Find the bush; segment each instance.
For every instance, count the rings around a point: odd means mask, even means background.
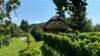
[[[43,36],[44,43],[48,46],[55,50],[61,54],[61,56],[99,56],[100,54],[99,55],[100,49],[100,35],[97,33],[94,34],[92,33],[83,33],[85,34],[81,33],[77,35],[73,34],[58,33],[61,35],[59,35],[48,33],[44,33]],[[71,39],[74,38],[74,41]],[[93,34],[94,35],[90,35],[92,34]]]
[[[37,41],[41,40],[43,31],[41,28],[32,28],[30,32],[31,34],[36,40]]]
[[[80,34],[79,37],[81,40],[86,39],[90,38],[89,37],[88,35],[84,34]]]
[[[96,42],[96,41],[100,42],[100,37],[99,37],[95,35],[96,36],[91,36],[90,40],[92,41],[90,42]]]
[[[4,36],[5,35],[0,35],[0,47],[5,46],[3,45],[8,45],[10,40],[11,35],[10,37],[10,35]]]
[[[40,55],[40,50],[38,48],[37,50],[35,46],[34,48],[35,40],[29,33],[28,35],[27,41],[28,47],[25,49],[20,51],[20,56],[36,56]]]

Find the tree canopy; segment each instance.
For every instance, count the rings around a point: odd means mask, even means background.
[[[85,27],[86,15],[86,10],[87,6],[86,8],[87,4],[87,0],[53,0],[53,3],[56,5],[57,9],[56,8],[57,12],[57,15],[58,13],[59,17],[64,17],[65,16],[65,12],[67,12],[69,14],[72,21],[72,27],[70,27],[74,29],[72,30],[76,30],[83,31],[81,30]]]
[[[10,12],[14,11],[16,14],[16,10],[20,5],[20,0],[0,0],[0,19],[7,18],[11,19],[10,14]]]
[[[22,20],[21,25],[20,23],[20,27],[24,32],[28,32],[29,30],[29,24],[26,20]]]

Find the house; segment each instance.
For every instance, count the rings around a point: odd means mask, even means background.
[[[43,28],[45,32],[57,33],[61,32],[65,32],[67,28],[66,26],[66,22],[65,24],[64,19],[60,19],[59,16],[55,15],[57,16],[53,16],[47,23],[46,22]]]

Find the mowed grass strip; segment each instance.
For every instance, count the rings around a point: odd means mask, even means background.
[[[5,47],[0,48],[0,56],[19,56],[19,51],[23,50],[23,49],[27,48],[27,43],[24,41],[22,41],[18,38],[12,38],[9,45]]]

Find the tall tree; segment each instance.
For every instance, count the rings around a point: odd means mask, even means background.
[[[26,20],[22,20],[21,25],[20,23],[20,27],[23,31],[28,32],[29,30],[29,24]]]
[[[80,32],[85,25],[85,23],[86,19],[85,21],[86,17],[86,8],[87,4],[86,0],[53,0],[53,1],[57,8],[57,10],[59,13],[57,14],[61,15],[65,13],[66,12],[70,15],[72,22],[72,27],[70,28],[73,28],[75,30],[79,30]]]
[[[16,12],[16,8],[17,10],[20,5],[20,0],[0,0],[0,26],[2,26],[2,29],[4,28],[6,31],[7,29],[11,23],[11,18],[10,13],[12,12]],[[5,18],[6,18],[6,19],[5,20]],[[9,19],[10,19],[10,20],[9,21]],[[0,29],[1,29],[1,28],[0,28]]]
[[[65,17],[65,10],[67,10],[68,5],[68,1],[66,0],[53,0],[53,3],[56,5],[57,9],[56,7],[57,13],[59,16],[60,17]]]
[[[100,24],[96,24],[94,27],[94,31],[96,32],[100,32]]]
[[[71,4],[70,2],[71,5],[69,5],[69,11],[72,18],[72,22],[74,22],[73,27],[74,31],[75,30],[83,31],[81,30],[85,27],[86,23],[85,25],[86,21],[85,23],[86,19],[86,4],[87,6],[86,0],[70,0]]]

